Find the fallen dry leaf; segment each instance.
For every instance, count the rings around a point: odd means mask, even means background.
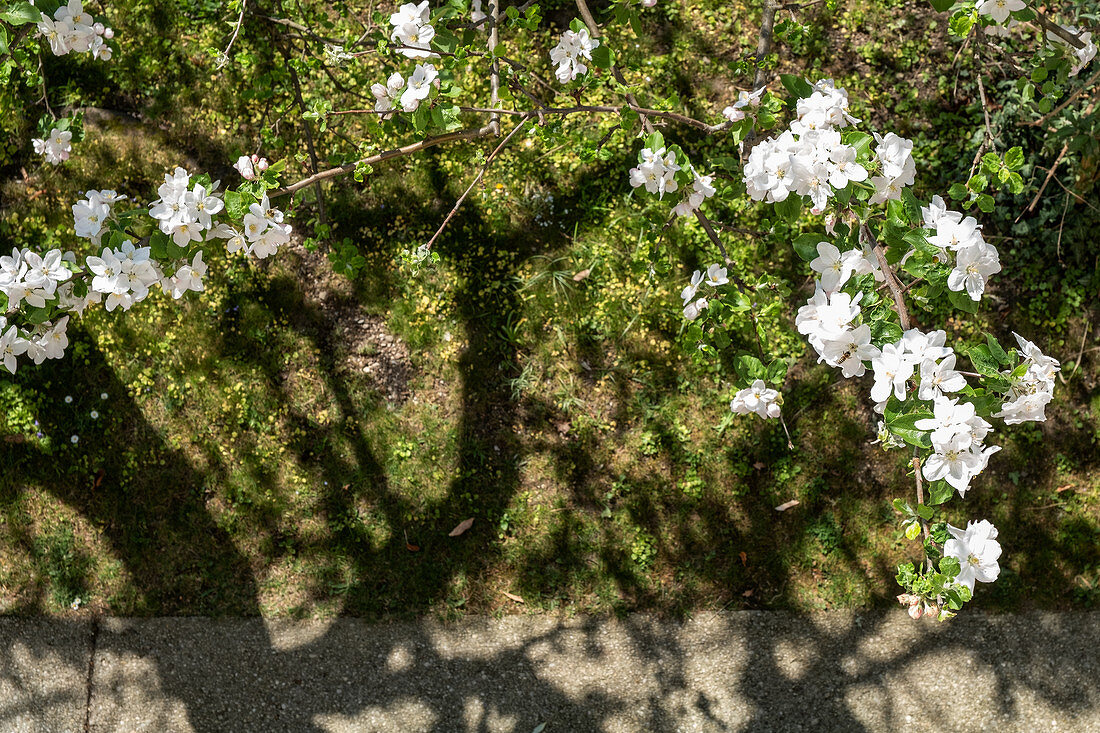
[[[590,269],[585,269],[578,272],[573,276],[573,280],[577,282],[582,281],[588,277],[590,273]]]
[[[420,552],[420,546],[416,545],[406,542],[406,549],[411,552]]]
[[[106,474],[106,470],[101,468],[98,472],[96,477],[91,488],[92,492],[93,491],[97,490],[101,485]]]
[[[739,552],[739,556],[743,565],[743,566],[747,566],[747,553],[743,551]]]
[[[753,595],[753,591],[754,590],[750,589],[745,591],[742,594],[743,597],[750,597]]]
[[[766,464],[762,462],[757,462],[753,464],[753,468],[757,470],[761,470],[766,467]]]
[[[474,518],[469,518],[458,524],[449,534],[449,536],[454,537],[461,535],[471,528],[474,522]]]
[[[506,591],[500,591],[504,596],[513,601],[519,603],[525,603],[524,599],[517,595],[510,593]]]
[[[791,500],[780,505],[775,507],[775,510],[782,512],[800,504],[799,500]]]

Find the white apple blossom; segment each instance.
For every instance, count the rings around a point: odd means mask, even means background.
[[[745,109],[751,107],[755,107],[759,106],[763,94],[766,90],[766,87],[761,87],[753,92],[739,91],[738,98],[733,105],[726,107],[721,114],[731,122],[737,122],[742,120],[746,117]]]
[[[665,193],[675,192],[678,188],[678,183],[675,178],[675,173],[681,169],[676,160],[675,152],[666,152],[666,148],[661,147],[655,150],[648,148],[643,148],[640,153],[641,161],[638,166],[630,170],[630,183],[633,188],[644,186],[648,193],[656,193],[662,198]]]
[[[62,130],[54,127],[45,139],[33,139],[32,143],[36,153],[44,156],[46,162],[56,166],[70,158],[72,133],[68,130]]]
[[[730,406],[731,411],[736,414],[745,414],[754,413],[763,418],[779,418],[781,413],[779,394],[775,389],[768,388],[763,380],[756,379],[750,387],[739,391],[731,401]]]
[[[977,0],[976,7],[979,13],[991,18],[995,22],[999,24],[1003,24],[1008,20],[1011,13],[1017,11],[1024,10],[1027,6],[1024,0]]]
[[[438,72],[432,64],[417,65],[413,73],[408,80],[408,86],[401,96],[400,100],[403,110],[407,112],[412,112],[416,110],[421,102],[427,98],[431,91],[433,82],[438,78]]]
[[[416,59],[432,58],[438,55],[430,52],[430,42],[435,36],[435,29],[430,23],[430,11],[427,0],[416,5],[409,3],[402,5],[397,12],[391,15],[390,22],[393,27],[390,39],[407,48],[401,48],[397,51],[409,58]]]
[[[951,536],[944,544],[944,555],[956,558],[960,565],[960,571],[955,580],[959,584],[965,586],[973,593],[975,581],[988,583],[996,580],[999,575],[999,566],[998,562],[1002,549],[997,541],[998,531],[988,520],[982,520],[978,522],[969,521],[965,530],[949,525],[948,530]]]
[[[399,102],[405,87],[405,81],[401,73],[395,72],[387,80],[386,84],[375,83],[371,87],[371,91],[375,98],[375,111],[382,112],[388,112],[395,109],[395,105]],[[386,119],[392,115],[383,115],[382,119]]]
[[[972,300],[979,301],[985,289],[988,277],[1000,271],[1001,267],[997,250],[992,246],[983,242],[967,247],[959,251],[955,268],[949,275],[947,283],[950,290],[955,291],[966,291]]]
[[[868,324],[862,324],[838,337],[825,341],[821,353],[821,359],[831,366],[839,367],[845,378],[862,376],[866,370],[864,362],[872,360],[880,355],[880,350],[871,344],[871,333]]]
[[[918,399],[934,401],[936,397],[940,397],[946,392],[956,392],[966,387],[965,377],[955,369],[957,357],[952,353],[938,363],[932,359],[924,359],[920,365],[920,384],[918,390]]]
[[[880,354],[871,360],[874,373],[874,383],[870,393],[872,399],[877,403],[887,402],[891,391],[898,400],[905,400],[907,392],[907,381],[913,374],[913,365],[904,357],[902,341],[892,344],[885,344],[882,348]]]

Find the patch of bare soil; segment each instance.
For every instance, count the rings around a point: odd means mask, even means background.
[[[303,285],[306,300],[318,308],[330,325],[326,346],[334,350],[333,355],[338,366],[347,373],[364,375],[375,389],[389,402],[400,404],[410,397],[410,382],[415,373],[407,345],[397,336],[389,332],[384,317],[368,312],[358,300],[352,282],[345,277],[332,271],[330,264],[321,252],[308,252],[296,238],[286,249],[288,267],[293,269]]]

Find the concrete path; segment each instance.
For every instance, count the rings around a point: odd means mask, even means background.
[[[0,618],[0,731],[232,731],[520,731],[863,731],[1100,731],[1100,613],[987,616],[969,614],[946,624],[913,621],[899,611],[873,614],[830,613],[802,617],[765,611],[707,615],[679,625],[640,615],[619,619],[557,619],[539,616],[474,619],[451,625],[432,623],[371,625],[348,619],[303,622],[188,618],[82,621]]]

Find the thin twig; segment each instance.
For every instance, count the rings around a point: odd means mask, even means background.
[[[1038,205],[1045,190],[1054,176],[1057,169],[1060,163],[1068,151],[1068,142],[1063,147],[1056,159],[1050,168],[1046,177],[1042,185],[1030,204],[1025,211],[1025,213],[1033,212]]]
[[[229,63],[229,53],[237,38],[240,30],[242,26],[247,4],[247,0],[241,0],[241,6],[240,13],[238,18],[232,35],[226,48],[222,53],[216,66],[219,70]]]
[[[1051,21],[1042,13],[1036,8],[1032,8],[1036,15],[1036,22],[1040,27],[1064,40],[1074,48],[1079,50],[1084,49],[1086,45],[1079,36],[1067,30],[1060,25]]]
[[[480,182],[495,158],[507,144],[527,123],[529,119],[524,119],[517,124],[515,128],[503,139],[487,158],[485,163],[475,178],[455,203],[453,207],[435,233],[427,243],[427,248],[430,249],[459,209],[464,201],[475,186]]]
[[[304,116],[307,110],[301,92],[299,78],[288,53],[284,51],[286,65],[291,77],[296,102],[301,112],[301,120],[305,134],[306,142],[311,164],[311,174],[316,176],[318,172],[318,160],[315,148],[310,122]],[[322,184],[321,180],[316,180],[315,185],[318,207],[318,221],[323,227],[326,223],[326,217]]]
[[[575,0],[578,9],[589,31],[590,36],[597,40],[600,36],[599,28],[585,0]],[[628,86],[626,80],[618,66],[613,64],[610,69],[617,82],[624,86]],[[653,133],[655,128],[645,113],[639,113],[642,124],[647,133]],[[641,107],[634,95],[628,91],[626,97],[629,103],[634,107]]]

